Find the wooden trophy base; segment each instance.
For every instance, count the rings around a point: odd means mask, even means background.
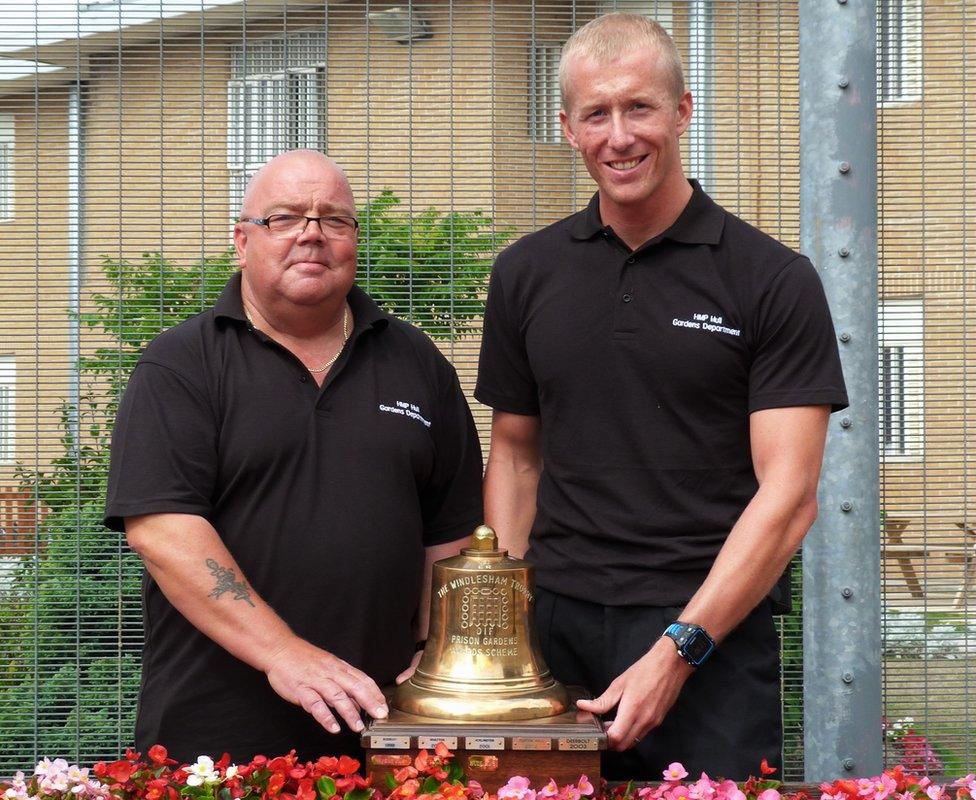
[[[560,786],[575,782],[585,774],[596,787],[600,782],[600,751],[606,749],[606,736],[598,719],[593,714],[575,709],[575,700],[585,695],[580,690],[569,687],[573,708],[561,715],[534,720],[511,722],[458,722],[416,716],[391,708],[389,718],[371,721],[362,735],[362,744],[366,753],[366,772],[373,777],[373,786],[385,787],[385,776],[411,763],[421,749],[432,751],[438,742],[444,741],[467,778],[478,781],[486,791],[494,793],[513,776],[525,776],[537,790],[553,779]]]

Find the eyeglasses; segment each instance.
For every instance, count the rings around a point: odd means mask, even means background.
[[[239,222],[248,222],[266,227],[273,235],[284,237],[301,235],[306,229],[309,223],[313,221],[318,223],[321,231],[326,236],[337,238],[353,238],[360,224],[354,217],[342,215],[335,215],[315,217],[287,214],[275,214],[265,218],[241,218]]]

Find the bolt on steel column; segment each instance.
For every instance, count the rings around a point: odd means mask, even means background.
[[[843,776],[878,774],[881,770],[881,621],[880,616],[877,317],[877,218],[875,46],[875,3],[864,0],[800,0],[800,166],[801,250],[811,258],[821,275],[834,319],[851,405],[844,415],[831,417],[819,499],[820,517],[803,545],[805,779],[810,783]]]

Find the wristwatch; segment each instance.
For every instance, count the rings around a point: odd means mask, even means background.
[[[694,668],[700,667],[709,657],[716,647],[715,642],[701,626],[676,621],[670,624],[662,634],[674,641],[679,655]]]

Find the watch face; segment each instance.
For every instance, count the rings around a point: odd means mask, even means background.
[[[685,644],[684,648],[688,655],[696,662],[707,656],[711,649],[711,645],[705,636],[701,635],[696,631]]]

